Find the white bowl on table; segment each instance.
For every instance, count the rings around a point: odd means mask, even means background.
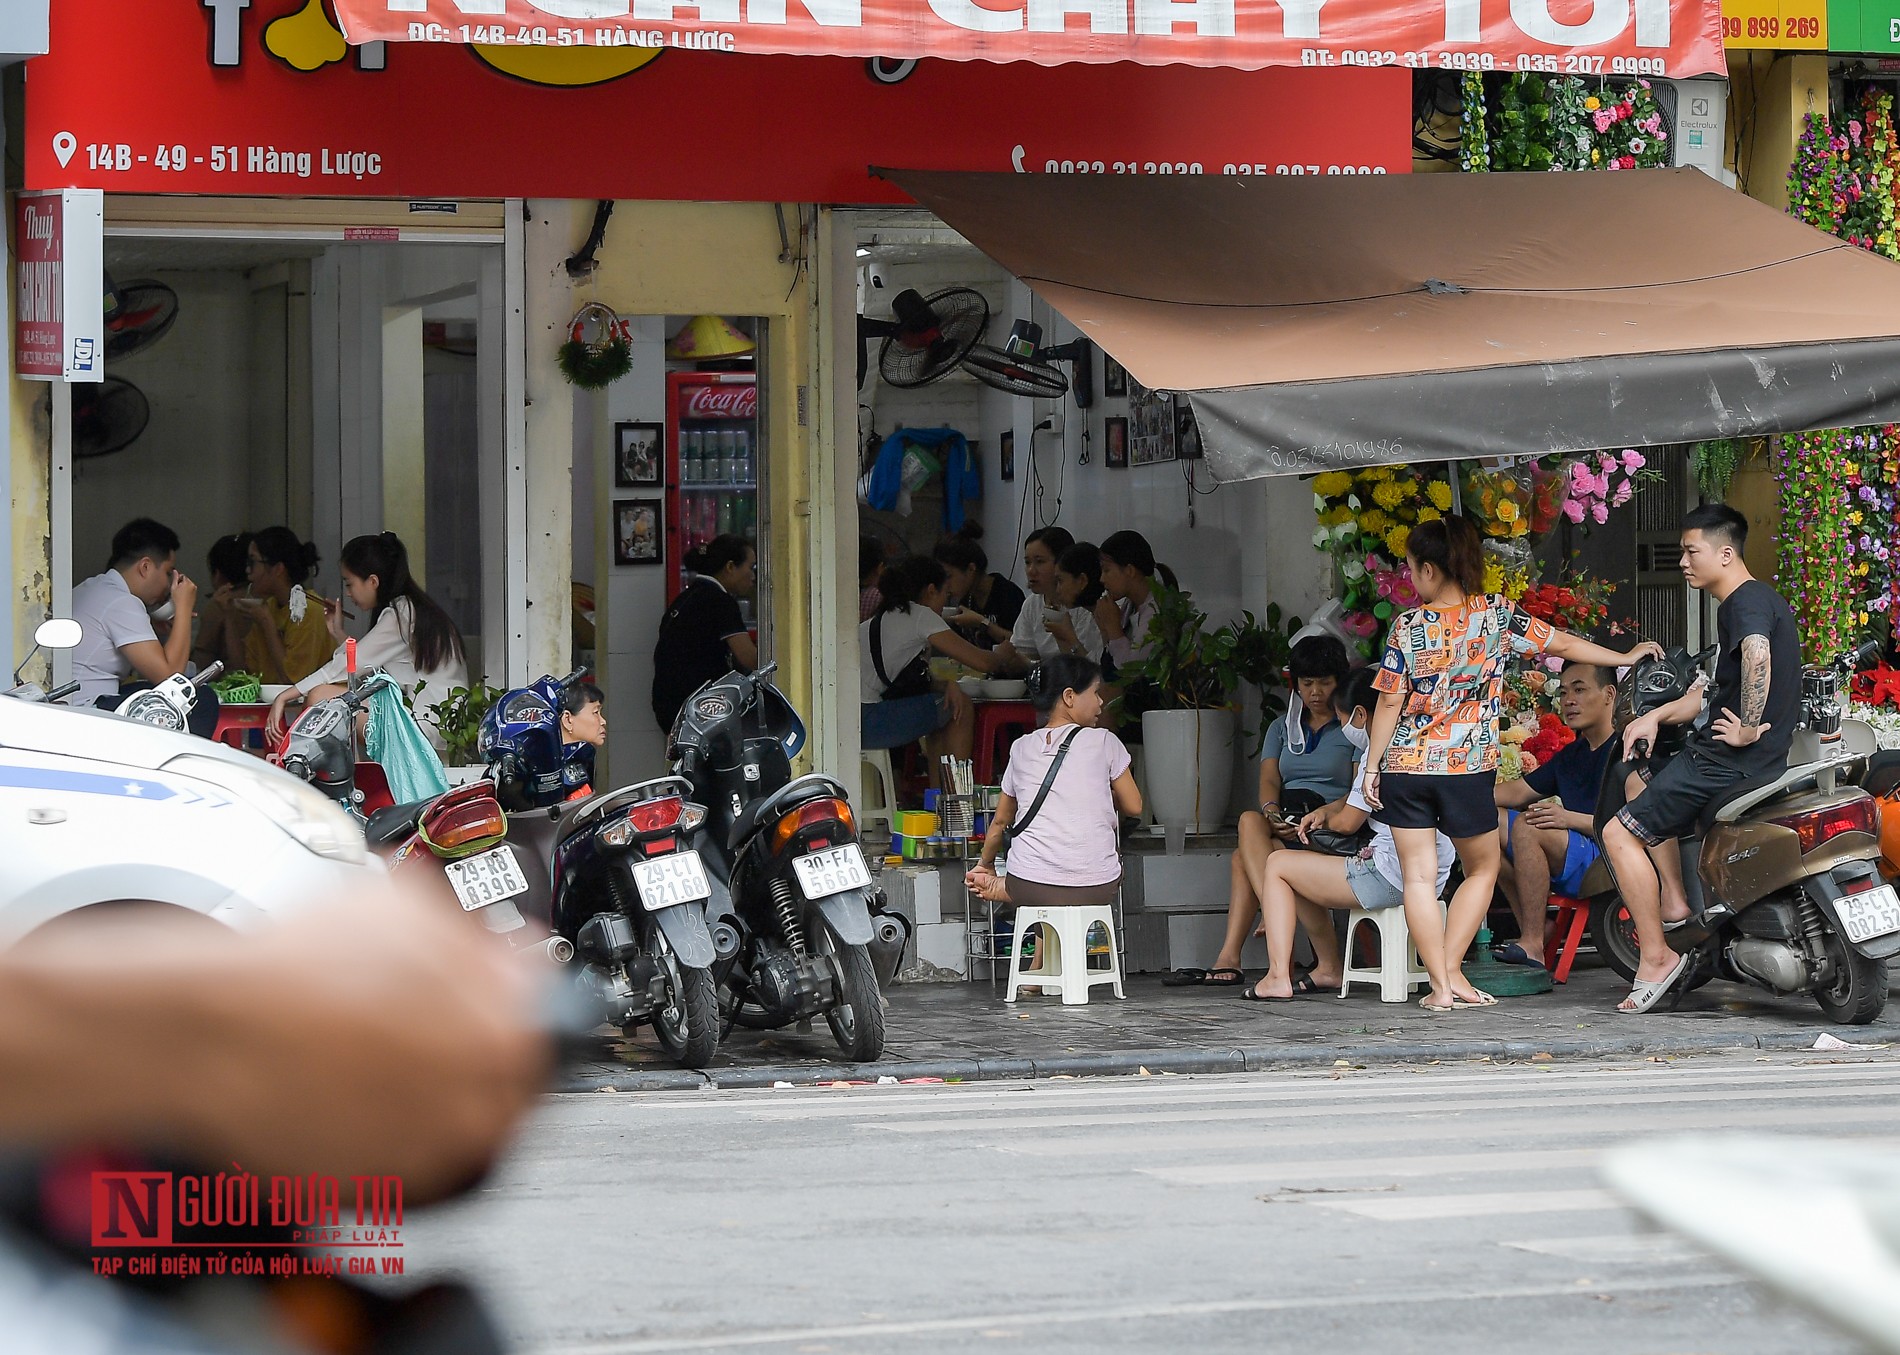
[[[1019,679],[988,679],[981,682],[982,694],[985,698],[993,700],[1020,700],[1026,696],[1027,686],[1026,681]]]
[[[956,679],[957,685],[966,696],[973,698],[982,697],[985,680],[977,677],[965,676]]]

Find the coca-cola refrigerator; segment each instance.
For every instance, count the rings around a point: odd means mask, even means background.
[[[733,534],[758,544],[760,439],[757,415],[757,377],[753,374],[675,372],[667,376],[667,441],[666,519],[668,599],[677,596],[684,583],[683,559],[689,550],[720,535]]]

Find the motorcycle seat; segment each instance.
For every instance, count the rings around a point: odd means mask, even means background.
[[[434,800],[430,799],[407,804],[393,805],[375,811],[366,820],[365,837],[372,846],[392,845],[416,831],[423,813]]]
[[[1900,787],[1900,750],[1883,750],[1871,755],[1862,787],[1878,799],[1892,796]]]
[[[1698,822],[1698,836],[1706,836],[1716,825],[1718,817],[1730,804],[1748,795],[1773,784],[1787,774],[1786,767],[1779,767],[1738,783],[1714,799],[1703,809]]]

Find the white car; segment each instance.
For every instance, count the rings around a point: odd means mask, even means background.
[[[347,814],[312,788],[260,759],[209,741],[88,709],[78,709],[0,696],[0,947],[12,944],[54,918],[95,904],[152,900],[185,908],[241,929],[252,929],[285,910],[341,896],[384,870],[367,852],[361,829]]]

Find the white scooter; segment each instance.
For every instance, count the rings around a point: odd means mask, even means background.
[[[49,922],[87,906],[125,902],[155,902],[187,909],[245,930],[267,925],[271,914],[344,895],[383,869],[366,851],[359,825],[321,794],[259,758],[180,732],[190,708],[177,689],[134,694],[152,716],[161,702],[177,725],[50,703],[50,694],[16,676],[16,686],[0,696],[0,822],[7,823],[7,870],[0,874],[0,946],[10,945]],[[35,639],[41,648],[71,648],[80,638],[77,624],[56,620],[42,625]]]

